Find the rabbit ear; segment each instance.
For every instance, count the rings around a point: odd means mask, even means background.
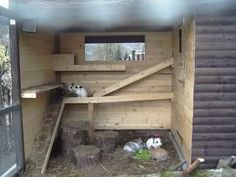
[[[74,86],[74,85],[73,81],[71,85]]]

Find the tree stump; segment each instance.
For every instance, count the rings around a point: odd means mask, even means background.
[[[99,132],[95,132],[95,138],[94,142],[95,146],[99,148],[102,152],[107,153],[113,153],[117,147],[119,140],[119,133],[115,131],[97,131]]]
[[[85,168],[91,166],[97,165],[101,160],[101,150],[96,147],[93,145],[80,145],[74,148],[73,149],[73,161],[74,165],[80,168]]]
[[[79,122],[75,122],[77,123],[72,123],[64,125],[61,129],[61,141],[62,153],[67,155],[71,155],[72,149],[77,146],[80,145],[84,144],[88,144],[89,135],[88,134],[88,130]]]

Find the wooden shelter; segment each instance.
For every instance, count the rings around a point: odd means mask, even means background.
[[[21,14],[19,20],[19,61],[24,141],[25,157],[29,157],[33,147],[35,137],[43,131],[41,125],[49,125],[44,119],[48,112],[53,110],[50,98],[56,94],[55,90],[62,88],[67,84],[75,83],[84,87],[88,92],[89,97],[64,97],[59,101],[58,114],[54,116],[49,139],[46,159],[42,159],[47,163],[59,125],[65,124],[80,120],[89,121],[90,135],[96,130],[155,130],[160,129],[169,130],[187,162],[190,163],[200,157],[206,160],[202,168],[216,168],[218,160],[236,154],[236,75],[236,17],[234,3],[219,7],[216,3],[208,5],[202,4],[190,11],[184,12],[165,24],[157,14],[157,18],[142,17],[144,9],[136,4],[127,4],[121,1],[108,4],[113,8],[121,9],[127,6],[128,10],[124,10],[130,22],[118,16],[115,24],[114,19],[118,12],[111,13],[110,22],[105,23],[106,12],[101,21],[90,11],[86,12],[81,6],[86,9],[86,3],[88,3],[87,9],[91,8],[94,1],[69,5],[63,4],[49,4],[43,11],[45,13],[50,11],[50,17],[39,13],[45,2],[41,1],[37,4],[24,0],[25,6],[12,4],[12,13],[17,11]],[[85,47],[88,41],[88,37],[110,40],[131,40],[132,36],[144,37],[145,51],[144,60],[131,60],[91,61],[85,60]],[[7,10],[0,8],[0,16],[5,13],[10,18],[14,17]],[[133,7],[140,12],[139,16],[134,15]],[[25,32],[33,27],[37,32]],[[74,11],[78,8],[80,12],[76,16]],[[154,20],[162,22],[155,24]],[[26,14],[27,8],[30,15]],[[30,13],[34,11],[34,16]]]

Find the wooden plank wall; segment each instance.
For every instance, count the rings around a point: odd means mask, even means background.
[[[193,130],[193,140],[192,155],[194,159],[200,156],[206,159],[206,164],[202,167],[211,168],[215,168],[220,158],[227,157],[236,153],[236,71],[236,16],[235,11],[227,11],[227,14],[217,14],[201,16],[199,12],[196,17],[196,70],[194,111]]]
[[[179,52],[179,29],[174,30],[173,35],[173,52],[175,60],[174,61],[173,83],[174,91],[174,100],[172,106],[171,130],[183,152],[189,164],[191,161],[192,131],[193,107],[193,99],[194,77],[194,64],[195,58],[194,54],[195,46],[195,36],[194,32],[195,24],[194,20],[192,18],[188,19],[184,18],[184,24],[180,27],[182,30],[182,53]]]
[[[94,34],[90,33],[64,33],[60,35],[60,39],[61,53],[74,53],[76,56],[76,64],[101,63],[103,62],[84,62],[84,37],[88,35],[134,35],[141,34],[145,35],[145,48],[146,52],[145,61],[121,61],[117,63],[126,63],[126,72],[114,72],[110,73],[106,72],[61,72],[61,81],[67,83],[75,82],[80,84],[86,88],[91,96],[96,91],[109,86],[117,82],[154,65],[172,56],[171,47],[171,32],[161,32],[151,33],[146,33],[98,33]],[[99,104],[95,108],[95,129],[147,129],[166,128],[170,128],[171,102],[167,100],[165,101],[149,101],[129,103]],[[152,75],[140,81],[111,94],[109,95],[118,95],[157,92],[169,92],[172,90],[171,75],[171,68],[168,68],[157,74]],[[65,122],[75,120],[86,120],[88,116],[87,113],[87,106],[76,105],[66,106],[66,108],[63,119]]]
[[[53,34],[48,32],[45,30],[40,30],[36,33],[20,33],[20,39],[19,43],[20,47],[20,55],[21,85],[22,89],[25,88],[49,83],[55,81],[55,75],[52,69],[52,55],[54,48],[54,38]],[[40,130],[40,124],[47,106],[49,97],[49,93],[42,93],[38,95],[37,99],[22,99],[23,124],[24,130],[24,137],[25,153],[27,159],[30,154],[35,136]]]

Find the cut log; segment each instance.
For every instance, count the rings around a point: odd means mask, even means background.
[[[119,133],[115,131],[97,131],[99,132],[95,132],[95,141],[94,139],[95,146],[99,148],[102,152],[107,153],[112,153],[116,150],[119,140]]]
[[[88,144],[89,137],[88,134],[87,126],[85,123],[79,122],[72,122],[74,123],[67,124],[63,126],[62,125],[61,131],[62,149],[62,153],[67,155],[71,155],[72,149],[77,146],[79,145],[83,145]]]
[[[182,177],[187,177],[194,171],[198,168],[199,168],[200,164],[206,161],[204,160],[206,159],[198,158],[197,160],[192,163],[189,167],[182,172]]]
[[[85,168],[90,166],[94,166],[98,164],[101,160],[101,150],[97,148],[93,145],[80,145],[74,148],[73,149],[73,159],[74,165],[80,168]]]

